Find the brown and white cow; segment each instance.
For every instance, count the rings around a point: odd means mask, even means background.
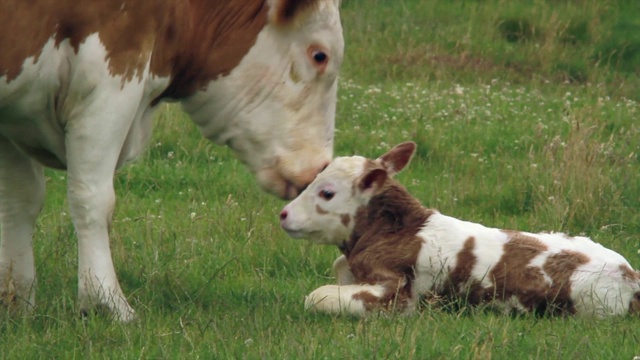
[[[358,156],[336,158],[301,195],[284,208],[280,216],[282,228],[295,238],[306,238],[316,243],[337,245],[343,254],[333,263],[338,285],[321,286],[306,297],[306,307],[321,312],[361,316],[372,311],[393,309],[408,312],[415,310],[420,296],[451,300],[463,300],[472,305],[485,304],[496,306],[508,312],[531,312],[549,314],[582,314],[600,316],[640,313],[640,276],[621,255],[585,237],[571,237],[561,233],[531,233],[496,229],[446,216],[435,210],[425,208],[392,177],[407,165],[415,151],[415,143],[408,142],[399,145],[375,161]]]
[[[0,6],[0,294],[4,302],[12,300],[29,308],[35,304],[35,271],[32,247],[32,231],[46,194],[43,166],[68,170],[68,200],[79,243],[79,306],[106,305],[122,321],[130,320],[135,313],[128,304],[116,278],[109,247],[108,226],[116,198],[112,183],[115,169],[139,155],[150,136],[154,111],[162,101],[180,102],[205,137],[219,144],[227,144],[252,171],[263,188],[283,198],[294,198],[332,158],[338,70],[342,61],[344,45],[337,0],[17,0],[4,0]]]

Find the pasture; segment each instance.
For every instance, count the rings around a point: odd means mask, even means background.
[[[561,231],[576,235],[584,234],[624,255],[636,269],[640,268],[640,23],[640,3],[620,0],[525,1],[343,0],[342,12],[346,49],[339,92],[335,154],[377,156],[401,141],[414,140],[419,150],[411,165],[397,177],[423,204],[453,216],[495,227],[535,231]],[[47,171],[48,198],[35,235],[38,308],[23,318],[0,312],[0,358],[157,358],[337,359],[600,358],[630,359],[640,354],[640,318],[626,317],[612,319],[508,317],[481,309],[456,308],[442,309],[427,305],[416,317],[376,316],[365,319],[336,318],[304,312],[302,298],[312,290],[332,281],[331,264],[339,254],[336,248],[315,246],[290,238],[279,228],[278,213],[286,203],[260,191],[250,173],[224,148],[204,140],[178,108],[166,105],[158,116],[155,134],[144,157],[120,171],[116,179],[117,204],[111,229],[113,257],[120,282],[139,318],[131,324],[121,324],[105,316],[79,317],[75,305],[77,281],[76,241],[66,202],[65,172]]]

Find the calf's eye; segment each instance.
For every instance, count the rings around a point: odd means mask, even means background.
[[[334,197],[335,193],[333,191],[327,190],[321,190],[319,194],[319,196],[326,200],[330,200]]]

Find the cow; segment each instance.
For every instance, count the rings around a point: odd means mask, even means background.
[[[533,233],[492,228],[444,215],[434,209],[425,208],[398,182],[391,178],[408,164],[416,148],[415,142],[406,142],[395,147],[375,160],[357,156],[335,158],[301,195],[284,207],[280,215],[281,226],[292,237],[305,238],[316,243],[338,246],[343,254],[333,263],[338,285],[321,286],[306,297],[305,308],[324,313],[364,316],[373,312],[392,310],[408,314],[416,310],[421,296],[432,302],[459,302],[470,305],[484,305],[510,313],[531,313],[549,316],[575,314],[600,317],[632,313],[640,314],[640,274],[619,254],[583,236],[574,237],[561,233]]]
[[[153,112],[164,102],[179,102],[206,139],[229,146],[254,175],[262,188],[286,200],[298,195],[332,158],[338,72],[342,62],[344,46],[338,0],[5,0],[0,11],[0,295],[2,302],[20,311],[34,308],[36,278],[32,245],[33,229],[45,197],[44,166],[67,171],[67,197],[78,240],[78,304],[81,311],[104,305],[119,321],[130,321],[136,316],[119,286],[110,251],[108,229],[115,202],[114,171],[140,154],[151,136]]]

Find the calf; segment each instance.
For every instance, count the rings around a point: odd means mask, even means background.
[[[280,218],[282,228],[294,238],[306,238],[316,243],[337,245],[343,254],[333,263],[338,285],[321,286],[306,297],[306,308],[320,312],[361,316],[375,310],[398,310],[406,313],[415,310],[420,297],[441,297],[448,300],[463,300],[472,305],[487,304],[501,308],[508,312],[530,312],[548,314],[584,314],[602,316],[640,312],[640,273],[634,270],[622,256],[585,237],[573,237],[560,233],[531,233],[491,228],[453,218],[424,207],[392,177],[408,164],[415,150],[415,143],[407,142],[397,146],[375,161],[358,156],[336,158],[311,184],[305,191],[282,210]]]

